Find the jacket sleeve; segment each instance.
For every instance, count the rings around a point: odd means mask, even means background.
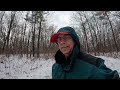
[[[99,65],[97,70],[94,76],[94,78],[97,78],[100,79],[98,78],[103,79],[119,79],[119,75],[117,71],[116,70],[112,70],[109,68],[104,64],[104,60],[100,58],[98,58],[100,62],[101,61],[100,63],[99,61]],[[100,61],[100,59],[101,59],[101,60]]]

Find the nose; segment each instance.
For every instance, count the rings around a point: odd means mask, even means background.
[[[60,40],[59,43],[60,45],[65,44],[65,41],[64,40]]]

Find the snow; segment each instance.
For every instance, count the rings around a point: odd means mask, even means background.
[[[0,79],[51,79],[51,75],[52,65],[54,62],[54,60],[52,59],[47,59],[47,60],[43,58],[38,59],[34,58],[30,58],[32,59],[28,58],[28,60],[26,57],[20,58],[17,56],[12,56],[8,58],[4,56],[0,56]]]
[[[52,66],[55,61],[54,58],[44,59],[46,58],[28,58],[24,57],[20,58],[19,56],[10,56],[8,59],[6,56],[2,55],[0,55],[0,79],[51,79],[52,71]],[[120,59],[116,58],[109,57],[103,56],[96,56],[102,58],[106,61],[105,62],[106,66],[112,69],[113,70],[117,70],[120,76]]]

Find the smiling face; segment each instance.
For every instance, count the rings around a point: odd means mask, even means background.
[[[57,39],[57,41],[60,51],[66,56],[64,57],[68,57],[72,52],[73,48],[75,44],[75,43],[70,35],[59,35]]]

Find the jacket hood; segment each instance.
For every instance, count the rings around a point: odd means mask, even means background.
[[[76,43],[70,56],[69,56],[67,61],[66,62],[65,57],[59,49],[55,55],[56,64],[57,63],[62,64],[69,63],[67,64],[71,66],[73,62],[77,57],[78,54],[80,50],[80,44],[79,39],[75,31],[72,27],[64,27],[60,29],[59,29],[57,33],[64,32],[65,32],[71,35],[71,36],[75,42]]]
[[[71,35],[73,39],[76,43],[79,48],[80,48],[80,43],[79,38],[75,31],[72,27],[67,26],[67,27],[60,28],[57,33],[64,32],[66,32]]]

